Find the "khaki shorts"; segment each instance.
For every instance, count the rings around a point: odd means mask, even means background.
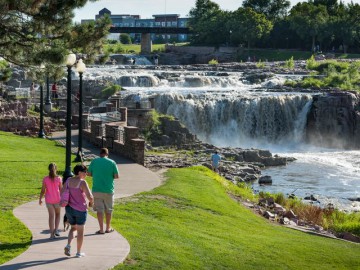
[[[93,193],[94,199],[94,204],[93,208],[95,212],[96,211],[102,213],[105,211],[107,212],[105,213],[111,213],[113,210],[114,199],[114,195],[113,194],[105,193],[95,192]]]
[[[46,202],[46,207],[49,208],[60,208],[60,204],[58,203],[53,204],[47,203]]]

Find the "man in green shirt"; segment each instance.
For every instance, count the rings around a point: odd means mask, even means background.
[[[118,170],[117,165],[113,160],[108,158],[108,149],[103,147],[100,151],[100,157],[93,160],[90,165],[88,171],[88,175],[93,177],[93,184],[92,191],[94,198],[94,209],[97,213],[97,218],[99,223],[100,229],[95,234],[101,234],[113,232],[114,230],[111,226],[111,222],[114,200],[114,179],[119,178],[119,174]],[[105,211],[106,229],[105,231],[103,222],[104,216]]]

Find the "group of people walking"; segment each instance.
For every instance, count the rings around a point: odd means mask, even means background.
[[[114,231],[111,225],[112,214],[114,201],[114,179],[119,178],[119,173],[116,162],[108,157],[109,153],[107,148],[100,149],[100,157],[93,159],[88,168],[84,164],[79,164],[74,167],[74,176],[62,181],[61,177],[57,175],[57,168],[55,163],[49,164],[49,175],[43,179],[39,200],[41,206],[45,195],[45,201],[49,216],[48,220],[50,232],[50,239],[60,237],[59,228],[61,207],[60,203],[61,199],[61,194],[65,192],[69,192],[69,198],[65,210],[64,221],[68,222],[71,227],[68,234],[68,242],[64,249],[64,254],[71,257],[71,244],[77,231],[77,248],[76,257],[82,257],[86,254],[81,252],[84,236],[84,230],[87,217],[87,211],[88,207],[92,207],[96,212],[99,225],[99,230],[94,234],[101,234],[110,233]],[[89,186],[85,179],[87,175],[93,177],[92,191]],[[105,229],[104,226],[104,214],[105,216]]]

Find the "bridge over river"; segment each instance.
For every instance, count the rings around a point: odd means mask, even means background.
[[[141,35],[141,53],[143,54],[147,54],[151,53],[152,49],[152,45],[151,36],[152,33],[159,34],[190,34],[190,29],[186,27],[111,27],[109,31],[111,33],[140,33]]]

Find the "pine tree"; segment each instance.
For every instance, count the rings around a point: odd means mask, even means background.
[[[104,17],[94,22],[83,24],[74,24],[72,20],[74,16],[74,9],[83,7],[87,2],[95,0],[15,0],[0,0],[0,56],[9,62],[24,67],[29,67],[40,66],[40,64],[51,65],[58,65],[63,63],[65,57],[69,51],[86,55],[86,61],[91,62],[100,51],[109,29],[111,22],[109,17]]]

